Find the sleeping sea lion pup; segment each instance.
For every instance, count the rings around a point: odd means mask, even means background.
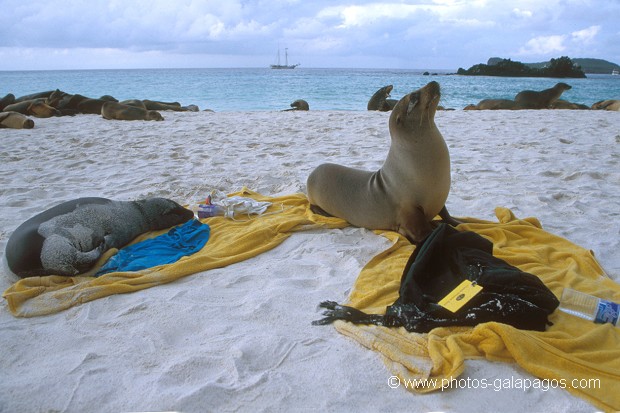
[[[422,88],[403,97],[394,108],[389,120],[391,143],[387,158],[381,168],[375,172],[362,171],[335,164],[322,164],[310,174],[307,184],[309,202],[331,215],[345,219],[353,225],[370,229],[381,229],[397,231],[406,236],[411,242],[419,243],[433,230],[429,222],[438,214],[451,224],[457,223],[448,215],[445,204],[450,188],[450,159],[447,146],[434,121],[434,117],[440,96],[439,84],[433,81]]]
[[[114,120],[146,120],[163,121],[164,119],[160,113],[154,110],[148,110],[144,108],[115,102],[105,102],[101,109],[101,114],[105,119]]]
[[[89,271],[104,252],[111,248],[121,248],[130,242],[137,236],[148,231],[168,228],[185,222],[194,217],[192,212],[171,200],[163,198],[153,198],[135,201],[114,201],[107,199],[94,197],[77,199],[62,203],[31,218],[19,226],[10,237],[6,246],[6,261],[11,271],[21,277],[52,275],[72,276]]]
[[[389,103],[388,100],[390,94],[393,89],[393,85],[388,85],[383,87],[376,91],[370,99],[367,105],[367,110],[372,111],[388,111],[392,110],[394,106]]]
[[[32,129],[34,126],[34,121],[26,116],[20,113],[16,112],[0,112],[0,128],[25,129]]]
[[[555,85],[554,87],[540,91],[525,90],[518,93],[515,97],[515,102],[523,109],[548,109],[562,94],[566,90],[571,89],[571,86],[565,83],[561,82]]]

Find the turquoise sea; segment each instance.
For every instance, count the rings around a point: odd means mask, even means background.
[[[0,97],[12,93],[17,96],[48,90],[59,89],[72,94],[78,93],[90,97],[111,95],[120,100],[137,98],[166,101],[178,101],[183,105],[196,104],[201,109],[211,109],[217,111],[257,111],[286,109],[295,99],[305,99],[309,104],[311,110],[366,110],[367,101],[377,89],[388,84],[395,85],[391,96],[397,99],[433,80],[438,81],[442,88],[442,106],[449,108],[461,109],[468,104],[489,98],[500,98],[511,99],[521,90],[541,90],[551,87],[561,80],[573,87],[561,97],[572,102],[590,105],[603,99],[620,99],[620,76],[604,75],[590,75],[585,79],[469,77],[450,74],[445,71],[428,70],[432,75],[422,75],[427,70],[347,69],[320,69],[299,67],[293,70],[274,70],[266,68],[214,69],[149,69],[30,71],[0,71]]]

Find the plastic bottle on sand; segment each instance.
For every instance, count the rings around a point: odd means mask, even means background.
[[[618,322],[620,309],[620,305],[616,303],[568,288],[564,288],[562,296],[560,300],[560,310],[573,315],[599,323],[611,323],[618,326]]]
[[[216,216],[222,216],[226,215],[226,209],[222,207],[216,205],[208,204],[210,205],[199,204],[197,212],[199,218],[206,218]]]

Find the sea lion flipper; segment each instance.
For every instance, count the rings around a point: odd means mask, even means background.
[[[327,217],[333,217],[333,216],[317,205],[313,204],[310,205],[310,209],[314,214],[321,215]]]
[[[448,211],[445,205],[444,206],[439,213],[439,215],[442,219],[442,221],[454,227],[458,226],[458,225],[463,223],[463,222],[456,219],[451,216]]]
[[[421,206],[417,206],[410,210],[405,211],[401,214],[401,224],[398,230],[398,232],[406,237],[412,244],[419,245],[433,230],[432,225],[426,217],[423,209]]]
[[[83,273],[87,271],[94,266],[97,261],[107,249],[104,242],[103,242],[90,251],[82,252],[77,252],[74,265],[77,273]]]

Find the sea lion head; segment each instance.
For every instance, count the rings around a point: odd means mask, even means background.
[[[50,106],[56,108],[58,108],[58,106],[63,98],[68,94],[64,92],[63,92],[58,89],[57,89],[46,99],[45,103]]]
[[[150,198],[148,199],[135,201],[142,210],[149,225],[152,230],[158,230],[168,228],[186,222],[194,217],[194,213],[190,210],[183,207],[174,201],[166,198]]]
[[[161,121],[165,120],[164,119],[162,115],[158,112],[154,110],[148,110],[147,113],[146,120]]]
[[[301,110],[308,111],[309,109],[309,105],[306,101],[302,99],[297,99],[299,100],[296,100],[290,104],[291,107],[296,109],[297,110]]]
[[[390,94],[393,89],[393,85],[388,85],[381,88],[374,93],[368,102],[367,109],[370,110],[389,111],[391,108],[389,104],[385,101],[390,97]]]
[[[557,83],[555,86],[556,89],[565,90],[569,90],[573,88],[569,85],[563,82],[559,82],[561,83]]]
[[[393,89],[393,85],[388,85],[383,87],[376,93],[384,95],[385,99],[386,98],[390,97],[390,93],[391,93]]]
[[[419,136],[423,135],[425,130],[432,128],[436,128],[434,121],[434,117],[440,98],[440,87],[437,82],[433,81],[422,88],[410,93],[402,98],[395,106],[390,117],[389,124],[390,132],[392,136],[411,136],[411,134]]]
[[[25,119],[24,120],[22,126],[23,129],[30,129],[34,128],[34,122],[32,119],[28,118],[27,118]]]
[[[29,105],[27,112],[32,115],[39,118],[47,118],[55,116],[61,116],[61,113],[57,109],[46,104],[42,101],[36,101]]]

